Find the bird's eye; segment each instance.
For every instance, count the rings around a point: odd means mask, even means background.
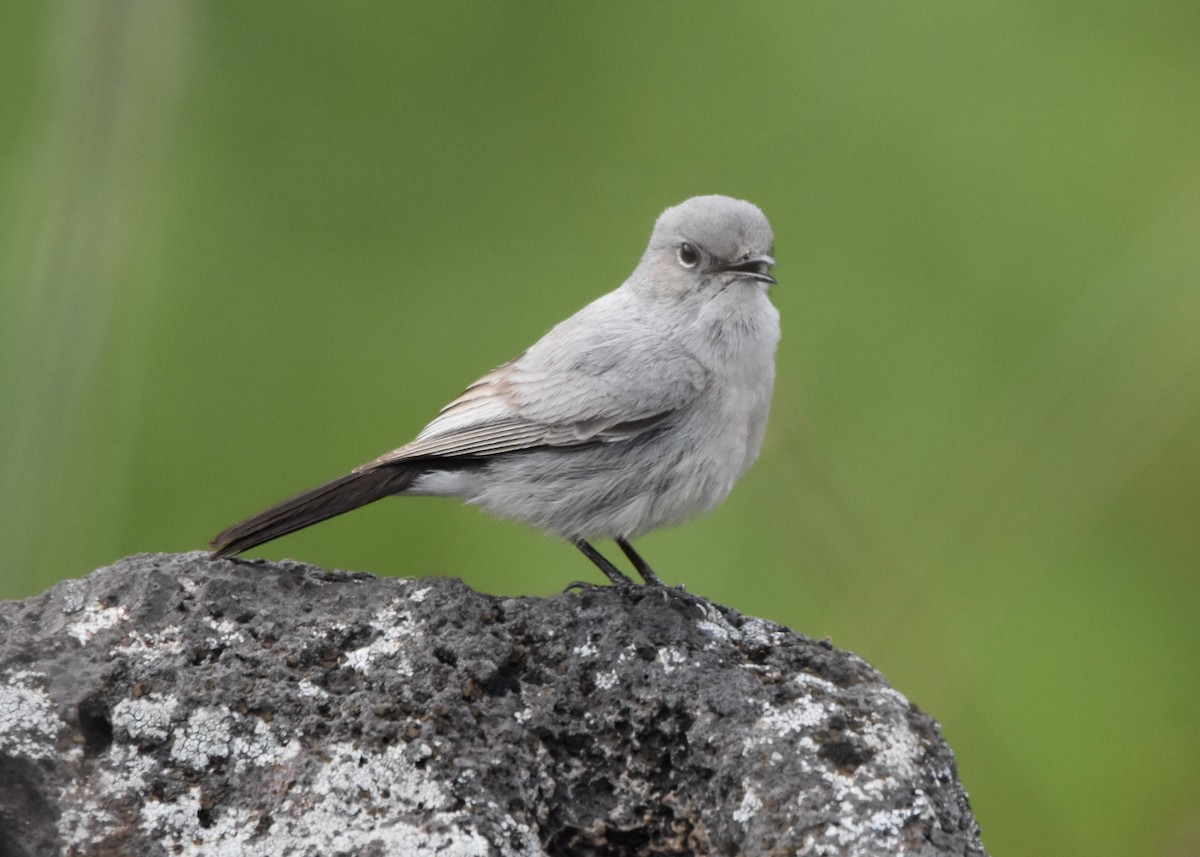
[[[678,247],[677,256],[679,262],[683,267],[690,268],[695,267],[700,258],[700,254],[696,247],[689,243],[685,242]]]

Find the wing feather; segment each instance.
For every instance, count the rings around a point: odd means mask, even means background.
[[[413,441],[359,468],[360,472],[398,461],[443,457],[484,457],[544,447],[568,447],[600,442],[619,442],[651,430],[698,396],[708,381],[708,372],[693,356],[655,330],[634,323],[610,321],[631,316],[601,306],[620,297],[619,291],[598,300],[551,331],[523,355],[480,378],[441,410]]]

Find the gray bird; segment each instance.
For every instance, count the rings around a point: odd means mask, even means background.
[[[228,528],[212,541],[214,556],[234,554],[390,495],[454,496],[495,516],[517,520],[567,539],[589,557],[617,587],[634,583],[589,543],[596,538],[613,538],[648,585],[662,583],[628,540],[708,511],[720,504],[757,457],[766,427],[774,378],[774,356],[780,333],[778,312],[769,300],[774,235],[766,218],[754,204],[718,195],[694,197],[661,213],[639,265],[618,289],[601,297],[556,326],[520,356],[483,376],[443,409],[411,442],[331,481]]]

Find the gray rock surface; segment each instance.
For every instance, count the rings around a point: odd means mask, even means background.
[[[766,855],[983,855],[978,830],[939,728],[857,656],[676,590],[588,590],[547,599],[491,597],[448,579],[395,580],[295,564],[214,560],[197,554],[134,556],[28,600],[0,603],[0,857],[63,855]]]

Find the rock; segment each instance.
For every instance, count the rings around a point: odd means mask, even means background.
[[[678,590],[644,589],[630,595],[599,587],[545,599],[483,596],[450,579],[397,580],[296,564],[215,560],[195,554],[134,556],[25,601],[0,603],[0,856],[65,855],[767,855],[985,855],[951,752],[935,725],[858,657]]]

